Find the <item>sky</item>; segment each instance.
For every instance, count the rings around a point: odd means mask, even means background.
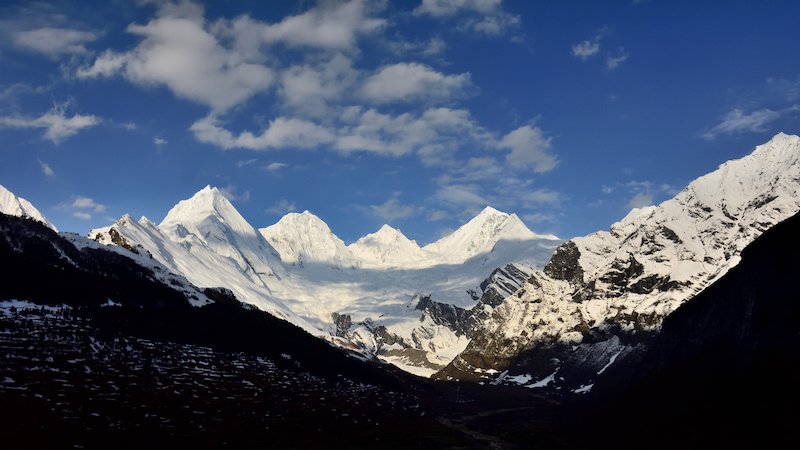
[[[59,229],[81,233],[109,224],[125,213],[159,222],[174,204],[208,185],[219,187],[254,227],[269,226],[287,212],[309,210],[322,218],[347,243],[388,223],[425,245],[461,225],[487,205],[519,216],[532,230],[568,238],[606,229],[633,208],[659,203],[725,161],[745,155],[778,132],[800,134],[800,2],[697,1],[503,1],[499,0],[323,1],[225,1],[3,2],[0,12],[0,184],[37,206]]]

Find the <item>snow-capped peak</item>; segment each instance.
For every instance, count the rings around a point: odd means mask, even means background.
[[[206,246],[222,256],[228,257],[236,261],[240,268],[254,278],[277,276],[282,271],[277,251],[246,221],[219,189],[207,185],[187,200],[183,200],[173,207],[158,227],[163,232],[178,241],[185,241],[186,245],[201,244]]]
[[[0,186],[0,212],[9,215],[17,216],[36,220],[57,231],[56,227],[46,219],[44,215],[28,201],[23,198],[18,197],[1,185]]]
[[[442,255],[454,261],[463,261],[478,254],[490,252],[499,241],[528,241],[537,239],[558,240],[557,236],[549,235],[539,235],[531,231],[519,218],[516,214],[509,214],[487,206],[475,217],[452,233],[435,242],[424,247],[425,250]]]
[[[291,213],[284,215],[276,224],[258,230],[261,234],[278,252],[285,263],[302,265],[307,262],[322,262],[339,266],[353,264],[352,255],[345,245],[343,241],[334,234],[323,220],[308,211],[300,213]]]
[[[429,254],[421,249],[416,241],[408,239],[401,231],[385,224],[378,231],[364,236],[348,246],[348,248],[356,258],[369,264],[396,266],[425,261],[431,258]]]

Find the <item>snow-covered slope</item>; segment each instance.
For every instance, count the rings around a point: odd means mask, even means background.
[[[277,283],[286,272],[273,248],[241,216],[216,188],[205,188],[189,199],[181,202],[171,210],[166,219],[158,226],[143,216],[138,222],[126,215],[109,227],[93,230],[88,234],[92,239],[107,245],[116,245],[150,255],[174,273],[185,276],[192,284],[201,287],[224,287],[230,289],[240,300],[254,305],[280,318],[287,320],[316,335],[323,334],[317,326],[313,326],[289,308],[273,295],[271,286]]]
[[[485,207],[479,214],[457,230],[437,241],[425,246],[424,250],[439,255],[444,259],[452,263],[462,262],[477,255],[490,252],[498,242],[519,242],[539,240],[549,240],[556,241],[560,239],[552,235],[538,235],[534,233],[514,214],[508,214],[497,210],[491,207]]]
[[[46,219],[44,215],[29,202],[23,198],[18,197],[1,185],[0,186],[0,213],[21,217],[34,219],[46,225],[50,228],[57,231],[55,226]]]
[[[324,221],[308,211],[301,213],[290,213],[285,215],[276,224],[258,230],[261,234],[278,252],[282,261],[288,264],[303,266],[307,263],[318,263],[327,264],[337,267],[347,267],[355,264],[353,256],[342,240],[335,235]]]
[[[278,277],[285,272],[277,252],[240,214],[217,188],[207,186],[188,199],[180,202],[172,208],[158,228],[173,239],[189,245],[200,243],[206,246],[219,255],[233,260],[238,268],[247,275],[251,281],[268,289],[268,279]]]
[[[163,265],[201,287],[227,287],[242,300],[299,325],[311,333],[382,358],[415,373],[428,375],[442,368],[468,344],[468,336],[417,307],[421,298],[427,297],[463,308],[471,307],[483,293],[482,281],[497,267],[516,261],[542,268],[559,241],[547,238],[540,239],[513,216],[495,211],[494,215],[502,219],[514,218],[519,223],[481,234],[486,252],[470,250],[471,257],[436,254],[422,249],[398,230],[386,226],[346,247],[321,219],[308,212],[287,215],[275,225],[256,231],[216,188],[206,187],[187,200],[179,202],[158,226],[144,218],[136,222],[127,215],[110,227],[92,231],[90,236],[102,243],[136,249],[150,254]],[[515,236],[517,241],[503,240],[503,236]],[[446,248],[457,250],[455,244]]]
[[[609,230],[574,239],[559,247],[543,271],[536,272],[520,290],[497,307],[467,348],[441,375],[468,378],[476,374],[506,368],[512,359],[522,351],[558,344],[579,345],[590,333],[596,341],[599,333],[630,332],[659,329],[662,319],[738,263],[741,250],[768,228],[800,211],[800,137],[779,134],[748,156],[722,164],[716,171],[697,179],[674,197],[658,206],[634,210]]]
[[[348,247],[356,259],[362,262],[366,265],[378,267],[408,267],[429,266],[439,261],[438,255],[431,254],[422,250],[416,242],[407,238],[401,231],[385,224],[377,231],[362,237]]]

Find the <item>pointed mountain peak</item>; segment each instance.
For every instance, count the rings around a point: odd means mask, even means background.
[[[490,206],[486,206],[476,217],[476,218],[481,217],[498,216],[505,217],[510,215],[506,213],[498,210]]]
[[[289,213],[285,215],[276,223],[268,227],[259,229],[261,234],[279,253],[283,262],[293,264],[300,264],[311,261],[316,262],[323,262],[339,266],[350,264],[352,258],[343,241],[334,234],[329,227],[321,218],[306,210],[301,213]]]
[[[508,214],[488,206],[476,216],[452,233],[435,242],[424,247],[424,249],[440,255],[451,261],[464,261],[476,255],[490,252],[499,241],[529,241],[537,239],[557,240],[557,236],[549,235],[539,235],[531,231],[519,218],[516,214]]]
[[[44,215],[28,201],[23,198],[17,196],[0,184],[0,212],[9,215],[33,219],[42,223],[52,229],[57,231],[56,227],[46,219]]]
[[[220,190],[215,187],[208,185],[187,199],[180,201],[176,206],[171,209],[161,224],[161,226],[177,224],[180,223],[184,225],[203,221],[212,216],[214,216],[226,222],[230,221],[229,225],[237,224],[244,221],[242,217]]]

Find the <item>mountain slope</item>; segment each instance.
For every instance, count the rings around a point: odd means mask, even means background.
[[[800,270],[800,216],[796,215],[766,232],[743,250],[739,264],[664,320],[661,331],[628,357],[616,363],[598,379],[593,390],[598,399],[590,415],[597,420],[588,422],[598,430],[621,423],[625,424],[626,439],[605,443],[608,448],[640,448],[640,442],[649,436],[660,435],[659,439],[648,443],[649,448],[777,448],[800,437],[796,424],[799,417],[796,406],[800,393],[796,382],[800,374],[800,322],[800,292],[794,278]],[[662,433],[664,424],[670,424],[670,433]]]
[[[50,228],[57,231],[54,225],[48,221],[42,213],[26,200],[15,195],[0,184],[0,213],[14,216],[30,218],[38,221],[44,224]]]
[[[333,233],[325,222],[308,211],[301,213],[289,213],[284,216],[275,224],[268,227],[259,229],[260,234],[278,251],[281,259],[284,263],[303,266],[306,262],[330,264],[336,267],[346,267],[354,264],[353,256],[342,241]]]
[[[634,211],[608,231],[574,239],[560,246],[542,272],[535,273],[522,289],[497,307],[467,348],[439,377],[482,378],[508,368],[521,352],[525,352],[508,374],[522,373],[533,384],[561,370],[561,363],[577,344],[582,351],[600,355],[606,362],[630,348],[612,339],[638,333],[658,330],[663,318],[737,264],[741,250],[765,230],[800,210],[800,137],[779,134],[746,157],[725,163],[717,170],[696,180],[673,198],[657,206]]]

